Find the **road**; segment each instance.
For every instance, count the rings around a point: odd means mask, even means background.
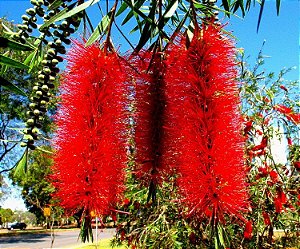
[[[15,249],[44,249],[51,248],[51,236],[50,231],[49,233],[29,234],[18,234],[7,236],[0,236],[0,249],[4,248]],[[54,236],[54,243],[52,247],[53,249],[64,248],[72,248],[72,246],[77,246],[82,243],[78,240],[79,230],[71,231],[55,231]],[[98,237],[100,240],[104,238],[112,238],[115,230],[113,229],[104,229],[100,233],[98,229]],[[95,230],[93,230],[94,234],[94,240],[95,238]]]

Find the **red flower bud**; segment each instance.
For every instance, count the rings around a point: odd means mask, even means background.
[[[247,239],[251,239],[252,237],[252,223],[251,221],[247,221],[244,232],[244,238]]]
[[[262,213],[264,220],[265,225],[269,226],[270,224],[271,226],[271,221],[269,216],[268,213],[264,212],[262,212]]]

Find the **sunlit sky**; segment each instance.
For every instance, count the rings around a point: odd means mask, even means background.
[[[265,6],[260,28],[258,32],[256,32],[259,9],[259,5],[253,6],[244,19],[233,16],[229,19],[221,19],[228,24],[226,30],[232,31],[237,40],[237,47],[244,48],[246,55],[250,56],[250,63],[253,65],[255,59],[264,41],[266,41],[263,51],[264,54],[270,57],[264,66],[265,71],[278,73],[283,67],[295,67],[295,69],[284,77],[288,80],[295,80],[299,79],[299,20],[300,6],[298,0],[281,0],[280,16],[276,16],[276,5],[274,0],[267,0]],[[14,20],[14,23],[21,23],[21,15],[25,13],[26,9],[31,6],[28,0],[10,1],[12,0],[0,0],[0,16],[6,16],[8,20]],[[4,207],[8,207],[14,210],[26,209],[21,199],[17,197],[19,193],[16,192],[1,205]],[[93,24],[99,23],[99,14],[92,14],[97,12],[90,11]]]

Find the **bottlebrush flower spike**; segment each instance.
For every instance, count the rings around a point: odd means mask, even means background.
[[[123,71],[122,64],[116,53],[110,52],[105,53],[99,48],[99,44],[95,44],[88,47],[84,47],[84,42],[74,41],[75,45],[69,53],[67,59],[69,63],[60,88],[61,92],[61,101],[58,113],[56,117],[57,133],[54,143],[56,150],[53,179],[53,183],[57,190],[54,196],[60,200],[60,205],[71,213],[81,210],[87,216],[92,210],[99,215],[109,214],[112,207],[119,201],[123,191],[124,171],[127,162],[126,147],[126,128],[128,121],[126,112],[127,104],[127,95],[126,75]]]
[[[248,204],[248,195],[246,189],[244,159],[244,139],[242,135],[243,121],[239,108],[240,102],[239,97],[238,84],[235,79],[237,75],[234,46],[232,41],[223,34],[220,27],[212,24],[203,27],[202,31],[195,34],[190,46],[186,51],[181,45],[173,46],[169,55],[166,79],[166,110],[171,112],[172,119],[167,128],[173,139],[174,154],[178,160],[178,170],[180,176],[178,180],[179,188],[184,198],[183,202],[189,207],[190,214],[200,217],[207,215],[216,222],[224,222],[224,214],[231,215],[243,219],[242,212],[246,211]]]
[[[134,75],[135,81],[135,113],[134,117],[135,121],[135,143],[136,151],[135,156],[136,164],[134,173],[143,185],[149,186],[149,191],[148,202],[150,197],[155,201],[155,194],[157,185],[161,183],[163,179],[171,175],[172,169],[168,161],[170,158],[169,141],[165,127],[165,124],[169,122],[169,118],[166,114],[165,99],[165,80],[164,76],[165,72],[164,63],[161,58],[159,53],[155,54],[145,51],[139,53],[139,57],[134,58],[133,62],[135,67],[139,69],[139,74]]]

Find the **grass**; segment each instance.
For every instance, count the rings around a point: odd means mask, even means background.
[[[72,249],[110,249],[112,248],[110,244],[110,240],[112,239],[102,239],[99,243],[98,241],[98,246],[95,245],[97,244],[80,245],[81,246],[72,247]],[[123,246],[119,246],[121,247],[114,247],[114,249],[124,249],[127,247]]]

